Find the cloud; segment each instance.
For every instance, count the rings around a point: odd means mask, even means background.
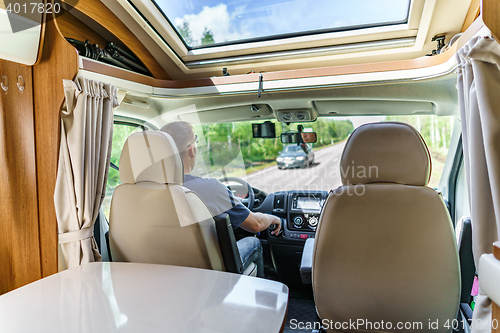
[[[407,12],[409,0],[380,0],[376,2],[369,0],[352,0],[348,1],[336,0],[284,0],[269,2],[262,0],[253,0],[251,1],[242,1],[229,6],[223,3],[210,7],[206,6],[187,9],[182,6],[178,8],[170,2],[165,2],[162,7],[176,17],[173,21],[175,26],[182,26],[184,21],[189,23],[192,38],[197,45],[201,45],[201,39],[206,28],[212,32],[215,43],[272,35],[325,29],[402,20]]]
[[[238,15],[242,8],[230,14],[229,14],[226,4],[220,4],[213,7],[204,6],[201,12],[197,14],[189,14],[174,19],[175,26],[181,26],[184,21],[188,22],[193,40],[200,46],[205,28],[210,30],[216,43],[252,37],[250,32],[239,32],[234,29],[232,25],[232,21],[236,15]]]

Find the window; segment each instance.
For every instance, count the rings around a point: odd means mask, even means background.
[[[189,1],[156,0],[155,4],[174,28],[188,48],[201,48],[205,46],[238,43],[261,40],[266,40],[329,32],[352,30],[356,29],[407,23],[410,4],[410,0],[353,0],[349,1],[331,0],[276,0],[230,1],[226,0],[216,1],[211,0]]]
[[[385,121],[399,121],[407,123],[413,126],[419,131],[427,145],[431,156],[432,164],[432,169],[431,178],[428,186],[432,188],[438,188],[440,180],[446,160],[449,149],[450,142],[453,131],[455,117],[451,116],[417,115],[410,116],[390,116],[386,117]]]
[[[348,136],[355,128],[365,123],[385,121],[399,121],[411,124],[419,131],[427,144],[432,158],[432,171],[429,187],[437,189],[447,157],[452,133],[455,122],[453,116],[413,115],[409,116],[337,117],[320,118],[314,122],[302,124],[307,131],[317,132],[317,142],[311,145],[312,151],[306,164],[304,158],[283,160],[286,156],[278,157],[282,151],[286,153],[302,150],[298,145],[283,145],[278,138],[283,131],[296,130],[297,124],[286,125],[275,121],[277,135],[277,139],[253,139],[251,122],[224,123],[195,126],[195,133],[199,136],[198,157],[193,174],[204,177],[219,178],[226,176],[242,177],[252,186],[267,193],[289,190],[331,190],[341,185],[340,168],[340,158]]]
[[[301,152],[302,150],[303,149],[299,146],[295,145],[290,145],[292,146],[286,146],[284,150],[285,153],[294,152]]]
[[[145,129],[144,127],[137,125],[115,122],[113,128],[113,139],[109,171],[106,189],[106,194],[102,206],[105,216],[109,221],[109,216],[111,200],[114,190],[121,183],[120,180],[119,171],[113,167],[119,167],[119,160],[125,141],[131,134]]]
[[[459,173],[457,179],[455,197],[455,219],[454,224],[457,225],[458,221],[464,217],[470,217],[470,211],[469,198],[466,180],[465,172],[465,168],[463,162],[462,162]]]

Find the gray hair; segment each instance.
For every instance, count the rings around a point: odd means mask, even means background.
[[[190,123],[183,121],[174,121],[176,122],[171,122],[163,126],[161,130],[171,135],[175,142],[177,146],[179,153],[183,156],[186,149],[193,139],[194,135],[193,127]]]

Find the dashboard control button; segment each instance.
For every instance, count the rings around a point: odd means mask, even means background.
[[[306,234],[300,234],[300,239],[307,239],[308,237],[308,235]]]
[[[316,227],[318,223],[318,218],[315,216],[313,216],[309,218],[308,222],[311,227]]]
[[[301,216],[299,215],[294,217],[293,222],[296,227],[300,227],[302,226],[304,222],[304,218]]]

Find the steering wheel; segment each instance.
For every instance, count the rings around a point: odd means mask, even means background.
[[[252,210],[254,205],[255,198],[255,194],[252,187],[244,180],[240,178],[234,177],[224,177],[226,178],[222,178],[218,179],[223,183],[232,182],[237,183],[247,188],[248,195],[249,196],[241,201],[249,210]],[[230,184],[228,187],[230,188]]]

